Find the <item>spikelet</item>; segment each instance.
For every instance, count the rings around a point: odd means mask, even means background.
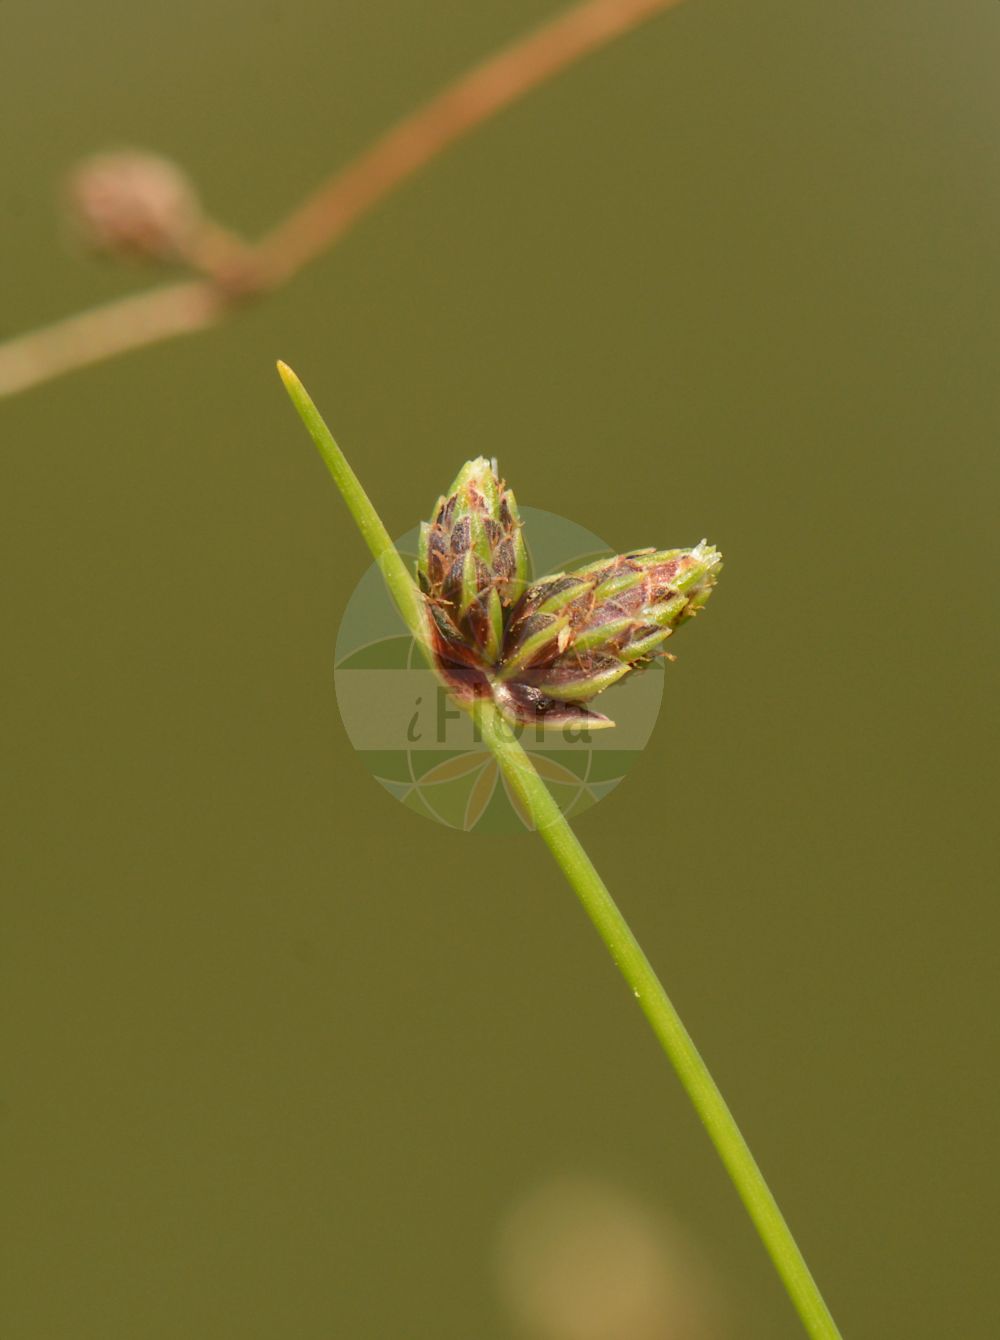
[[[484,666],[495,666],[500,656],[506,615],[524,591],[527,574],[527,556],[514,494],[497,478],[495,464],[481,457],[464,465],[447,495],[439,500],[430,523],[422,523],[417,570],[421,588],[428,599],[433,619],[445,644],[453,646],[464,661],[464,651],[471,651]]]

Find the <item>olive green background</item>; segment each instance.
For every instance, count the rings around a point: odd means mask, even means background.
[[[12,1340],[323,1337],[505,1340],[516,1333],[494,1280],[494,1242],[513,1202],[554,1174],[595,1175],[676,1219],[706,1263],[732,1340],[796,1337],[799,1325],[715,1157],[627,991],[538,841],[466,837],[406,813],[350,753],[331,690],[336,621],[368,558],[272,370],[280,355],[306,379],[396,535],[410,528],[469,454],[496,454],[522,501],[570,516],[618,545],[719,543],[728,565],[707,616],[679,636],[655,740],[622,786],[578,825],[718,1077],[848,1337],[994,1337],[1000,1327],[997,1286],[995,747],[997,439],[1000,4],[916,0],[690,0],[519,103],[422,174],[286,290],[221,330],[119,360],[0,404],[0,542],[2,546],[4,1334]],[[8,4],[0,7],[0,322],[6,335],[143,284],[145,276],[77,257],[60,237],[53,187],[78,156],[110,144],[148,145],[187,164],[217,214],[253,234],[442,81],[555,9],[536,0],[386,0]]]

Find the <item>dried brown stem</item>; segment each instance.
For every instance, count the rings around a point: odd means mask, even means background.
[[[306,199],[256,245],[234,250],[231,273],[220,260],[216,268],[226,281],[202,279],[174,283],[100,306],[0,344],[0,398],[134,349],[212,326],[231,312],[238,303],[283,284],[339,240],[365,213],[458,139],[561,70],[659,12],[676,6],[681,0],[585,0],[472,69],[404,119]]]

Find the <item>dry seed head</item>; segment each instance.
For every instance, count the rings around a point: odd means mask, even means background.
[[[186,260],[204,222],[198,195],[185,173],[171,161],[149,153],[125,150],[100,154],[84,161],[72,172],[67,184],[68,207],[74,224],[87,245],[97,252],[134,259],[171,263]]]

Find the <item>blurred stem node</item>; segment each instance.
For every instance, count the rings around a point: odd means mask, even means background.
[[[258,243],[248,244],[202,213],[197,196],[183,172],[167,160],[143,152],[123,151],[99,155],[80,166],[69,186],[70,209],[89,244],[107,254],[187,267],[200,276],[119,299],[0,343],[0,399],[66,374],[168,339],[204,330],[225,320],[246,300],[280,287],[337,243],[363,216],[461,138],[575,62],[676,4],[681,0],[580,0],[462,75],[390,129],[287,214]]]

